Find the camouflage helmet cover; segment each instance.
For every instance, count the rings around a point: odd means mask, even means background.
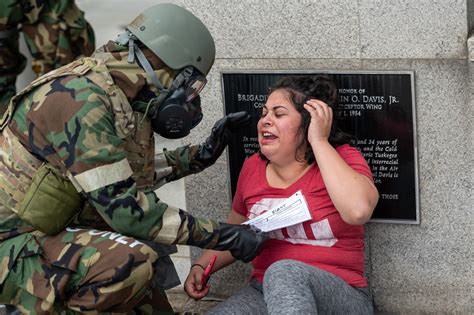
[[[208,74],[214,62],[215,56],[215,45],[212,36],[204,24],[195,16],[190,12],[183,8],[173,4],[166,3],[156,5],[146,10],[139,15],[127,26],[127,30],[131,33],[162,60],[166,65],[173,69],[180,69],[187,66],[193,66],[200,71],[204,76]]]

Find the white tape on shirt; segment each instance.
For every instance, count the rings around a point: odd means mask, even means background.
[[[156,236],[154,237],[154,241],[161,242],[168,244],[173,244],[178,237],[179,229],[183,223],[179,214],[179,210],[180,209],[168,206],[162,217],[162,225],[160,230]],[[190,230],[189,233],[193,233]]]
[[[126,158],[119,161],[111,164],[105,165],[100,166],[96,168],[88,170],[80,174],[74,176],[76,183],[80,185],[83,190],[87,193],[106,186],[125,180],[130,177],[133,173],[131,168],[127,159]]]

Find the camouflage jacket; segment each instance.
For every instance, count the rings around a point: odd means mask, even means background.
[[[5,108],[9,100],[15,93],[15,79],[24,69],[26,65],[26,59],[19,51],[19,31],[21,31],[32,57],[32,68],[37,75],[41,75],[68,63],[80,56],[89,56],[94,50],[94,34],[90,24],[84,19],[84,14],[76,5],[73,0],[1,0],[0,5],[0,115]]]
[[[213,247],[218,237],[218,223],[212,220],[193,217],[184,211],[161,202],[152,189],[139,189],[129,162],[129,140],[139,126],[129,103],[138,95],[130,92],[146,80],[143,71],[133,69],[128,72],[115,73],[108,67],[111,56],[117,60],[126,63],[126,58],[115,52],[109,53],[100,50],[94,58],[84,58],[38,79],[16,97],[10,105],[16,103],[8,127],[25,149],[41,161],[46,161],[57,167],[70,178],[86,200],[112,229],[124,235],[165,244],[185,244],[203,247]],[[160,161],[167,164],[161,176],[154,182],[164,182],[177,179],[202,169],[194,159],[197,146],[185,146],[172,151],[164,150]],[[0,207],[0,241],[30,230],[8,209]],[[171,81],[165,80],[167,69],[158,70],[158,77],[168,85]],[[120,86],[114,81],[121,81]]]

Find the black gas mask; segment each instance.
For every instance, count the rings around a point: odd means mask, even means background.
[[[128,62],[133,63],[137,59],[142,68],[145,70],[150,80],[159,92],[158,96],[150,100],[147,105],[146,112],[151,121],[153,130],[160,135],[166,138],[173,139],[181,138],[187,136],[193,128],[197,126],[202,119],[202,115],[199,94],[207,82],[206,78],[198,70],[191,66],[187,66],[178,73],[174,79],[171,87],[168,89],[163,86],[154,71],[152,66],[136,43],[136,38],[128,32],[119,35],[117,42],[124,45],[128,43],[129,49]]]
[[[174,139],[185,137],[190,133],[190,130],[197,126],[201,121],[203,116],[201,110],[201,106],[199,94],[207,82],[206,78],[191,67],[187,67],[177,75],[173,82],[172,87],[168,90],[162,90],[160,95],[150,101],[149,108],[149,115],[152,125],[154,131],[165,138]]]

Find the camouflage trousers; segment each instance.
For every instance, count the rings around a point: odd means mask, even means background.
[[[0,287],[0,304],[14,304],[23,314],[73,314],[77,313],[86,314],[174,314],[163,290],[159,288],[152,288],[151,283],[154,272],[154,264],[158,258],[156,252],[148,246],[137,240],[108,231],[73,228],[68,228],[55,236],[47,236],[39,232],[26,233],[6,240],[0,243],[0,247],[9,249],[10,256],[0,262],[2,268],[6,267],[10,270]]]

